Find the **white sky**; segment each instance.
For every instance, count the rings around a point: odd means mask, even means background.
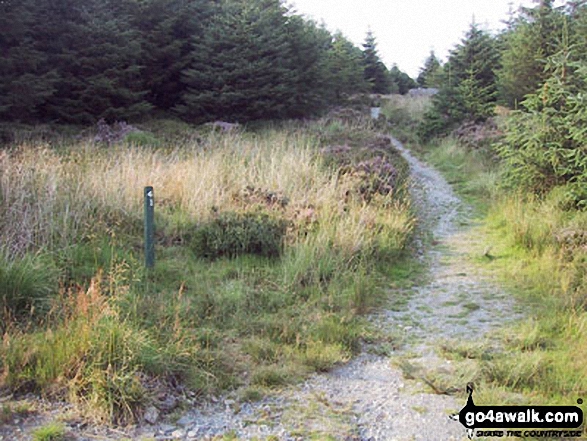
[[[507,19],[510,6],[515,11],[520,5],[534,7],[533,0],[361,0],[287,0],[294,11],[324,24],[332,32],[339,30],[354,43],[360,46],[364,41],[368,28],[372,30],[376,38],[380,58],[389,68],[395,64],[415,79],[432,49],[444,63],[449,52],[462,38],[473,20],[485,29],[495,31],[504,27],[501,22]]]

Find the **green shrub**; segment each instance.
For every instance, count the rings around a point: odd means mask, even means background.
[[[587,90],[587,65],[569,63],[562,52],[548,60],[547,67],[550,75],[541,89],[534,94],[530,94],[522,104],[526,111],[512,112],[507,122],[504,141],[497,146],[497,150],[503,160],[505,168],[505,183],[510,187],[519,188],[539,194],[543,194],[558,186],[567,186],[566,200],[570,207],[587,208],[587,154],[584,147],[587,140],[586,132],[584,128],[587,121],[587,114],[585,110],[584,95]]]
[[[275,257],[281,255],[284,237],[286,232],[286,222],[263,212],[250,213],[226,212],[216,216],[206,223],[198,227],[194,233],[191,241],[194,251],[199,255],[207,258],[234,257],[245,254],[252,254],[267,257]]]
[[[0,330],[4,330],[11,318],[17,318],[27,315],[35,315],[45,313],[50,306],[50,299],[59,290],[59,272],[51,260],[46,257],[27,255],[21,258],[10,260],[0,251],[0,318]]]
[[[148,132],[140,131],[129,132],[125,137],[124,140],[127,144],[137,146],[145,146],[158,147],[161,143],[159,139],[154,135]]]

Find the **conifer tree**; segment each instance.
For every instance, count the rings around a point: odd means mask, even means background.
[[[436,88],[440,86],[440,82],[441,64],[433,51],[431,51],[429,56],[426,60],[423,67],[420,71],[419,75],[416,81],[420,87],[429,88]]]
[[[564,16],[562,10],[553,7],[553,0],[541,0],[536,8],[522,8],[519,17],[511,21],[508,29],[502,37],[501,67],[498,71],[498,79],[501,102],[515,109],[526,95],[534,92],[546,79],[545,66],[546,60],[560,49],[559,45],[563,26]]]
[[[147,98],[149,102],[159,109],[164,110],[171,110],[180,100],[181,95],[184,91],[184,86],[181,80],[183,70],[188,66],[192,47],[191,43],[192,39],[202,38],[212,15],[218,10],[216,0],[208,0],[188,1],[182,0],[147,0],[142,3],[139,14],[135,19],[135,26],[140,30],[143,53],[144,67],[142,75],[146,87],[149,91]]]
[[[482,122],[494,114],[494,108],[497,95],[496,76],[495,71],[498,66],[499,55],[493,38],[473,23],[462,41],[451,53],[448,61],[443,69],[442,82],[439,93],[433,98],[433,106],[426,116],[425,120],[420,129],[421,136],[425,139],[448,132],[464,121]]]
[[[55,94],[58,75],[52,65],[48,56],[42,49],[43,37],[47,37],[42,28],[42,23],[39,19],[39,11],[43,11],[46,5],[44,1],[20,0],[22,1],[0,1],[0,118],[7,120],[28,121],[32,119],[45,117],[43,107],[49,98]]]
[[[371,85],[371,93],[382,94],[386,94],[390,92],[391,88],[391,84],[388,70],[379,57],[377,50],[377,45],[375,37],[369,29],[363,47],[364,78]]]
[[[568,16],[566,23],[569,29],[569,43],[572,49],[571,54],[573,60],[578,61],[587,61],[587,2],[583,0],[567,3],[568,12]]]
[[[132,27],[131,18],[136,12],[136,3],[131,0],[85,0],[81,2],[70,0],[63,0],[70,5],[66,8],[59,2],[51,2],[55,15],[61,20],[53,22],[55,38],[47,50],[52,64],[59,73],[59,80],[56,85],[57,91],[47,103],[47,112],[52,118],[73,123],[91,123],[103,118],[111,121],[136,118],[148,112],[152,106],[145,100],[146,92],[142,76],[142,53],[141,42],[137,30]],[[59,32],[59,28],[65,28],[67,32]]]
[[[284,117],[293,118],[308,116],[318,113],[328,105],[333,94],[332,90],[333,85],[329,78],[329,53],[332,43],[332,36],[324,27],[318,26],[315,22],[306,20],[299,16],[290,16],[286,22],[285,29],[287,44],[283,51],[282,56],[288,56],[283,61],[289,73],[288,77],[283,78],[287,90],[288,100],[288,106],[284,111]]]
[[[253,119],[302,117],[315,114],[345,95],[364,90],[362,50],[333,37],[326,29],[289,11],[281,0],[0,0],[0,119],[26,122],[49,121],[88,124],[103,118],[111,121],[143,117],[153,108],[164,111],[175,110],[191,122],[218,118],[244,121]]]
[[[583,208],[587,208],[587,152],[584,147],[587,143],[587,108],[585,100],[587,93],[587,62],[572,61],[571,51],[566,41],[559,52],[547,60],[546,70],[547,78],[544,83],[535,93],[529,94],[519,110],[510,114],[507,122],[505,138],[499,149],[506,171],[504,177],[507,183],[538,193],[548,191],[558,185],[564,185],[568,203]]]
[[[182,97],[183,103],[175,108],[185,117],[194,121],[202,121],[220,118],[225,120],[240,121],[282,117],[289,103],[287,89],[292,79],[292,72],[288,70],[287,61],[290,54],[285,30],[286,22],[285,11],[278,0],[257,0],[250,2],[238,0],[225,2],[222,12],[213,18],[204,36],[194,38],[190,66],[183,73],[183,82],[188,87]]]
[[[334,35],[333,43],[328,53],[328,81],[332,99],[335,103],[343,101],[347,97],[355,93],[366,92],[368,85],[364,78],[363,61],[361,50],[352,44],[342,33],[339,32]]]
[[[406,73],[400,70],[397,65],[394,64],[389,72],[390,81],[394,86],[391,87],[395,89],[395,92],[403,95],[407,94],[410,89],[417,87],[417,83]]]

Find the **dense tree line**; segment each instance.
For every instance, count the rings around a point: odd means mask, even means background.
[[[133,119],[155,112],[172,112],[189,121],[198,122],[219,118],[231,121],[309,116],[315,114],[353,94],[365,92],[389,93],[400,84],[381,62],[375,48],[375,38],[369,33],[363,50],[356,47],[340,33],[333,35],[322,27],[290,11],[280,0],[1,0],[0,8],[0,119],[26,122],[53,121],[86,124],[104,118],[108,120]]]
[[[504,137],[497,150],[503,162],[505,182],[513,187],[541,193],[563,185],[570,204],[587,208],[587,131],[585,127],[587,115],[585,98],[587,94],[587,1],[570,1],[556,8],[553,0],[540,0],[534,8],[522,8],[511,17],[504,32],[496,36],[490,35],[473,24],[462,41],[451,53],[447,62],[441,67],[430,57],[417,80],[426,86],[436,80],[440,89],[420,129],[421,136],[425,139],[449,133],[463,123],[482,123],[493,116],[498,103],[513,110],[507,115]]]
[[[443,66],[432,52],[426,61],[417,80],[422,87],[439,87],[440,91],[434,102],[434,109],[428,114],[427,123],[422,132],[427,137],[449,131],[464,121],[481,122],[492,116],[496,103],[515,109],[522,107],[525,99],[543,86],[549,75],[548,60],[567,47],[570,62],[587,62],[587,7],[584,1],[570,1],[564,6],[554,7],[553,0],[541,0],[535,8],[520,8],[517,14],[512,14],[504,31],[495,37],[473,23],[463,39],[451,52],[447,61]]]

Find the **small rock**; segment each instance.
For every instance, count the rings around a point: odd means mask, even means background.
[[[179,429],[172,431],[171,436],[175,439],[180,439],[184,437],[185,433],[183,430]]]
[[[187,432],[187,437],[190,438],[196,438],[198,433],[198,432],[194,430],[191,430]]]
[[[188,415],[185,415],[181,417],[176,423],[178,426],[185,427],[190,426],[195,423],[195,418],[192,417]]]
[[[157,403],[157,407],[160,409],[164,411],[170,411],[176,408],[178,404],[178,399],[173,396],[167,396],[163,401],[159,401],[159,403]]]
[[[176,426],[166,424],[162,424],[159,428],[159,432],[165,434],[169,434],[176,430]]]
[[[159,417],[159,413],[158,409],[153,406],[149,406],[145,411],[143,419],[148,423],[152,425],[156,424],[158,420]]]

